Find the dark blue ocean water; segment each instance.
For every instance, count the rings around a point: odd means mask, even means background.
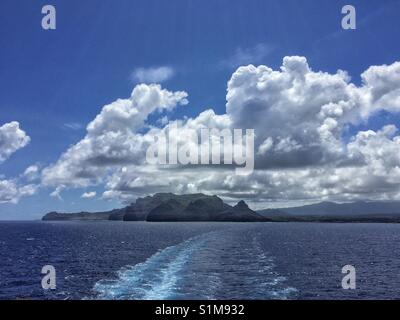
[[[400,299],[400,224],[330,224],[308,223],[174,223],[116,222],[0,222],[0,299],[32,298],[37,299],[374,299]],[[41,285],[41,268],[47,264],[54,265],[57,273],[57,290],[42,290]],[[345,290],[341,288],[342,266],[350,264],[356,267],[357,290]]]

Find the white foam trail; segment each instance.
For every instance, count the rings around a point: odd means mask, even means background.
[[[97,298],[109,300],[120,299],[137,299],[148,300],[152,299],[159,300],[172,298],[176,292],[179,280],[184,266],[190,259],[192,253],[200,247],[206,240],[204,236],[197,236],[183,242],[175,246],[168,247],[158,252],[149,258],[144,262],[131,267],[125,268],[118,272],[119,278],[115,280],[103,280],[96,283],[94,289],[98,294]]]
[[[160,300],[169,299],[216,299],[221,298],[228,299],[237,298],[260,299],[287,299],[296,293],[297,289],[284,285],[287,279],[275,271],[274,259],[262,247],[257,235],[253,235],[247,246],[238,240],[235,234],[227,233],[210,232],[189,239],[177,245],[168,247],[155,253],[144,262],[123,269],[118,272],[118,278],[113,280],[102,280],[95,284],[94,289],[97,299],[115,300],[120,299]]]

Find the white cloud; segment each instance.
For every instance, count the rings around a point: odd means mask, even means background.
[[[398,111],[400,81],[397,81],[400,73],[400,62],[387,66],[372,67],[362,74],[363,83],[359,88],[351,82],[347,73],[340,70],[333,74],[320,71],[313,71],[304,57],[284,57],[282,68],[277,71],[265,66],[256,67],[252,65],[241,67],[233,74],[228,84],[227,103],[227,113],[231,116],[234,128],[255,128],[256,136],[256,145],[261,145],[271,137],[273,145],[268,153],[259,152],[256,161],[256,166],[266,168],[281,167],[296,167],[325,164],[346,159],[346,149],[342,139],[343,130],[350,124],[356,124],[367,119],[377,111],[384,109],[391,112]]]
[[[25,169],[23,176],[26,180],[31,181],[33,181],[39,178],[40,170],[39,165],[32,165]]]
[[[273,146],[273,139],[270,137],[268,137],[268,138],[264,140],[260,146],[259,146],[257,154],[261,155],[265,155]]]
[[[90,192],[86,192],[82,194],[81,198],[88,199],[93,198],[95,197],[97,193],[94,191]]]
[[[58,199],[59,200],[63,200],[62,195],[61,197],[61,193],[66,187],[63,185],[59,185],[59,187],[58,185],[54,191],[50,193],[50,196]]]
[[[14,203],[14,204],[18,203],[21,198],[26,196],[30,196],[36,193],[38,186],[33,184],[23,185],[19,185],[18,181],[14,179],[15,180],[0,180],[0,203]]]
[[[371,113],[381,110],[385,110],[389,112],[400,112],[400,89],[399,85],[400,81],[400,62],[396,62],[390,65],[372,66],[365,71],[361,76],[364,85],[361,91],[366,102],[363,112],[363,115],[368,115]]]
[[[25,180],[30,181],[34,180],[35,168],[32,166],[27,168],[24,174],[18,178],[10,179],[5,179],[5,177],[0,174],[0,203],[18,203],[21,198],[35,194],[39,187],[38,185],[22,183],[21,180]],[[1,163],[10,157],[16,151],[24,147],[30,142],[30,138],[24,131],[20,129],[18,122],[14,121],[0,126],[0,163]]]
[[[43,171],[43,183],[47,185],[84,186],[101,183],[106,187],[103,198],[119,198],[127,202],[140,195],[163,191],[180,193],[189,192],[202,192],[218,194],[230,202],[243,198],[258,206],[274,202],[292,202],[331,200],[343,201],[357,199],[399,199],[400,175],[399,143],[400,139],[394,126],[387,126],[377,131],[369,130],[357,133],[348,143],[341,138],[348,126],[364,122],[378,111],[383,110],[394,113],[399,111],[400,83],[399,79],[400,63],[369,68],[362,75],[363,83],[359,86],[351,83],[349,75],[343,70],[332,73],[312,70],[305,57],[284,57],[282,66],[278,71],[262,65],[257,67],[251,65],[238,68],[228,83],[226,114],[217,116],[213,110],[206,110],[196,117],[176,121],[180,127],[179,136],[172,137],[179,144],[186,144],[190,148],[197,145],[194,137],[190,136],[189,129],[214,128],[254,128],[256,137],[256,171],[247,177],[236,176],[233,169],[228,167],[177,167],[153,166],[146,164],[144,155],[154,136],[167,131],[172,122],[161,128],[153,127],[146,131],[148,115],[161,109],[170,109],[179,104],[186,104],[186,93],[162,90],[160,86],[137,85],[129,99],[120,99],[103,108],[99,115],[88,125],[86,136],[62,155],[56,164],[50,166]]]
[[[30,137],[26,135],[24,131],[20,129],[18,122],[14,121],[0,126],[0,163],[4,161],[10,157],[13,153],[22,148],[26,146],[30,141]]]
[[[175,73],[174,69],[170,67],[166,66],[160,66],[160,67],[138,68],[133,71],[131,75],[132,80],[136,82],[143,83],[161,83],[166,81],[173,77]]]
[[[141,84],[134,87],[130,99],[119,99],[112,103],[103,107],[101,112],[87,127],[87,131],[90,136],[99,135],[110,132],[120,132],[135,131],[142,127],[149,114],[155,111],[162,110],[171,110],[179,104],[184,105],[188,103],[187,99],[187,93],[183,91],[173,92],[162,89],[160,85],[153,84],[149,85]]]
[[[86,136],[79,142],[70,148],[62,155],[57,163],[43,170],[43,184],[48,185],[65,185],[86,186],[92,183],[100,183],[113,167],[122,165],[126,163],[140,163],[145,155],[143,151],[143,144],[151,138],[134,133],[143,128],[148,115],[158,110],[170,110],[179,105],[187,105],[187,93],[182,91],[172,92],[162,89],[160,85],[150,85],[140,84],[134,88],[129,99],[119,99],[112,103],[103,107],[101,111],[92,122],[88,123]]]

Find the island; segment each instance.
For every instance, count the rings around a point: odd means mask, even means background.
[[[120,221],[145,221],[156,222],[189,221],[219,221],[242,222],[255,222],[268,221],[269,219],[258,213],[250,209],[244,201],[240,201],[234,206],[229,205],[216,195],[211,196],[200,193],[196,194],[190,194],[178,195],[171,193],[156,193],[156,195],[139,198],[133,203],[126,207],[106,212],[96,212],[63,213],[53,212],[48,213],[41,219],[45,221],[72,221],[76,220],[89,221],[109,220]]]
[[[88,212],[68,213],[50,212],[43,216],[42,221],[137,221],[160,222],[191,222],[199,221],[230,222],[340,222],[400,223],[400,201],[362,201],[346,203],[323,202],[296,207],[269,209],[254,211],[242,200],[233,206],[226,203],[219,197],[215,195],[207,195],[202,193],[177,195],[172,193],[157,193],[153,195],[139,198],[133,203],[123,208],[100,212]]]

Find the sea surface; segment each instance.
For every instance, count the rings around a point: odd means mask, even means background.
[[[400,224],[278,223],[187,223],[105,222],[0,222],[0,299],[262,299],[400,299]],[[41,270],[44,265],[53,265],[56,270],[56,290],[43,290],[41,286],[42,275]],[[341,271],[344,265],[353,265],[356,269],[356,290],[343,290],[341,284],[344,275]]]

